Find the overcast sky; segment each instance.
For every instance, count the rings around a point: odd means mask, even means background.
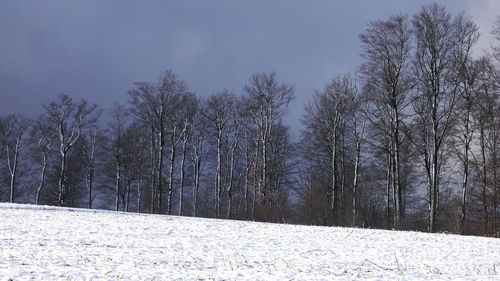
[[[358,37],[370,20],[384,19],[389,15],[400,13],[413,14],[424,4],[436,2],[446,5],[453,14],[463,11],[474,17],[483,35],[476,52],[489,48],[489,31],[500,8],[500,0],[456,0],[442,1],[368,0],[336,1],[254,0],[240,1],[236,0],[122,1],[83,0],[37,1],[1,0],[0,8],[0,115],[20,112],[35,116],[41,112],[41,105],[53,99],[58,92],[68,93],[77,99],[84,98],[107,109],[114,102],[126,103],[128,91],[136,81],[154,81],[161,70],[171,69],[200,96],[206,96],[224,88],[239,92],[252,73],[276,71],[279,80],[295,85],[297,97],[291,106],[287,122],[298,129],[304,104],[308,102],[314,89],[322,88],[331,78],[349,71],[355,71],[360,62],[360,45]]]

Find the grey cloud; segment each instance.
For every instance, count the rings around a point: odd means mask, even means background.
[[[0,96],[0,115],[18,112],[33,114],[41,111],[40,104],[48,101],[61,91],[108,107],[113,102],[126,102],[126,93],[135,81],[154,80],[160,70],[173,69],[198,95],[205,96],[225,87],[239,92],[252,72],[277,71],[279,79],[296,85],[297,98],[292,105],[289,121],[296,126],[302,114],[302,109],[315,88],[321,88],[332,76],[355,70],[359,63],[360,45],[357,36],[369,21],[399,12],[412,13],[427,1],[325,1],[268,0],[246,1],[221,0],[207,1],[61,1],[6,1],[0,2]],[[443,1],[453,12],[468,8],[467,1],[450,1]]]

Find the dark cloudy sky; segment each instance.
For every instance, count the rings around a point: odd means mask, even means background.
[[[69,93],[77,99],[84,98],[108,108],[114,102],[127,102],[127,91],[135,81],[155,80],[161,70],[172,69],[199,95],[206,96],[225,87],[239,92],[252,73],[276,71],[279,80],[296,85],[296,97],[291,107],[288,120],[294,126],[299,123],[303,106],[309,99],[314,89],[321,88],[334,76],[355,70],[360,61],[359,35],[370,20],[381,19],[396,13],[414,13],[422,5],[433,1],[379,0],[324,1],[268,0],[232,0],[124,1],[120,0],[42,1],[1,0],[0,8],[0,115],[20,112],[35,116],[41,112],[41,104],[50,101],[59,92]],[[482,37],[477,52],[489,47],[489,31],[496,15],[500,13],[500,0],[450,0],[437,2],[446,5],[452,13],[464,11],[475,18],[481,29]]]

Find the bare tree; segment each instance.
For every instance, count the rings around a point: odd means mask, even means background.
[[[152,174],[152,212],[161,212],[162,208],[162,194],[164,190],[163,181],[163,169],[167,140],[169,120],[178,108],[180,97],[187,92],[187,88],[186,83],[178,79],[176,75],[170,70],[161,73],[159,80],[157,84],[145,82],[136,83],[136,89],[129,91],[131,108],[132,111],[140,121],[150,129],[151,135],[151,158],[153,162],[151,174]],[[168,185],[168,194],[166,211],[169,215],[171,208],[171,196],[173,188],[173,165],[171,164]],[[176,130],[169,133],[175,139],[179,139],[178,131],[173,127]],[[175,157],[175,145],[170,148]],[[171,162],[173,158],[171,154]]]
[[[228,163],[226,182],[227,204],[227,210],[226,217],[228,220],[231,216],[233,207],[233,198],[235,191],[235,181],[238,182],[242,175],[242,172],[235,180],[235,156],[236,151],[239,147],[240,140],[241,136],[240,135],[242,130],[241,127],[241,120],[237,111],[241,106],[240,100],[235,99],[234,104],[235,109],[231,111],[232,116],[229,124],[230,132],[228,139],[228,146],[226,158],[226,162]]]
[[[83,129],[90,124],[95,123],[99,115],[96,109],[98,105],[89,105],[85,100],[75,103],[70,96],[63,94],[59,94],[56,101],[43,106],[46,112],[47,123],[53,131],[57,132],[59,138],[60,168],[58,184],[58,202],[59,206],[67,206],[66,199],[69,195],[71,191],[66,184],[67,178],[66,170],[67,166],[68,154],[79,139]]]
[[[205,114],[206,119],[209,121],[211,133],[215,140],[216,144],[216,159],[215,182],[214,188],[215,200],[215,216],[219,219],[221,212],[222,198],[223,194],[222,181],[222,163],[223,147],[228,141],[228,132],[230,119],[233,115],[232,111],[234,110],[235,102],[235,94],[226,89],[209,98]]]
[[[123,159],[125,156],[124,148],[125,144],[128,140],[124,138],[125,132],[130,123],[129,111],[122,105],[118,104],[114,104],[111,113],[111,119],[108,125],[108,136],[109,136],[113,153],[114,165],[114,170],[115,178],[114,176],[115,186],[115,210],[118,211],[119,209],[120,193],[122,189],[121,185],[123,180],[122,178],[123,166]]]
[[[95,176],[97,165],[96,147],[100,144],[97,143],[103,140],[98,139],[98,128],[95,126],[91,126],[88,129],[88,133],[82,137],[82,162],[84,177],[85,185],[87,189],[88,193],[88,208],[92,209],[95,196],[94,191],[94,186]]]
[[[294,152],[296,148],[294,144],[291,140],[290,131],[289,127],[280,122],[275,125],[270,141],[269,161],[268,170],[268,180],[269,198],[266,203],[266,208],[270,210],[265,215],[265,221],[284,222],[288,216],[289,196],[294,190],[295,182],[294,176],[295,156]]]
[[[456,76],[459,84],[459,100],[457,104],[457,120],[455,126],[455,132],[452,136],[452,146],[458,158],[462,165],[463,180],[462,181],[462,198],[460,222],[460,233],[463,234],[466,220],[467,202],[469,179],[469,174],[471,158],[471,146],[475,129],[472,122],[473,113],[476,105],[479,87],[479,80],[482,67],[480,61],[472,61],[472,59],[466,59],[465,63],[458,68]],[[463,51],[468,53],[473,44],[468,44]],[[467,54],[463,54],[457,53],[456,55],[464,56],[470,56]]]
[[[150,213],[154,213],[159,212],[161,203],[162,175],[158,169],[158,157],[161,153],[161,162],[163,162],[164,150],[159,148],[158,134],[161,130],[161,135],[164,139],[164,128],[163,123],[166,122],[166,106],[169,101],[158,101],[158,99],[155,87],[152,83],[144,82],[135,83],[136,88],[129,91],[131,110],[140,122],[146,126],[150,132],[150,139],[151,143],[150,147],[151,171],[151,196]],[[167,99],[167,97],[162,98]]]
[[[348,99],[347,92],[351,86],[349,76],[333,78],[330,83],[326,85],[323,92],[316,91],[313,103],[306,108],[307,113],[304,122],[308,131],[305,135],[307,137],[311,136],[313,138],[310,142],[314,151],[309,152],[318,156],[314,161],[318,161],[319,156],[325,159],[325,164],[330,167],[329,178],[328,200],[330,209],[330,216],[334,224],[340,220],[336,215],[339,183],[339,179],[340,173],[338,164],[341,148],[341,137],[345,130],[345,123],[348,113]]]
[[[194,100],[194,94],[184,91],[177,96],[178,100],[177,106],[173,108],[172,113],[168,117],[169,125],[167,126],[168,130],[170,145],[169,171],[168,173],[167,214],[171,214],[172,202],[172,198],[174,190],[175,167],[177,152],[177,146],[184,138],[187,144],[188,139],[187,132],[191,126],[190,115],[191,113],[189,108],[190,100]],[[181,164],[181,189],[184,188],[184,176],[185,154],[184,159]],[[179,213],[182,209],[182,200],[179,203]],[[186,145],[183,148],[183,153],[186,153]],[[183,189],[180,194],[182,199]]]
[[[192,130],[191,139],[192,159],[193,171],[193,185],[192,196],[193,200],[192,205],[192,216],[198,216],[198,197],[200,185],[200,180],[202,169],[202,165],[204,153],[204,149],[208,133],[206,129],[207,121],[201,112],[205,112],[205,105],[198,110],[193,118]]]
[[[258,137],[257,136],[259,151],[258,151],[256,164],[258,165],[260,177],[258,180],[256,193],[260,198],[259,203],[265,203],[269,205],[271,201],[269,189],[271,186],[268,176],[269,150],[271,142],[271,138],[277,124],[279,124],[285,115],[289,104],[294,97],[294,87],[283,83],[278,83],[275,72],[269,74],[263,73],[253,74],[249,80],[248,84],[244,86],[244,102],[246,106],[246,111],[253,123],[257,131]]]
[[[42,157],[41,162],[41,167],[40,180],[36,192],[35,199],[36,205],[40,204],[40,196],[43,188],[44,188],[46,180],[46,174],[48,165],[49,155],[52,149],[52,145],[56,139],[56,132],[47,128],[44,122],[44,116],[41,116],[38,121],[34,124],[33,133],[33,137],[36,142],[36,149],[37,153],[40,153]]]
[[[477,32],[477,26],[462,14],[453,19],[443,6],[433,4],[423,7],[419,13],[413,17],[413,27],[416,41],[415,68],[417,83],[418,95],[414,100],[414,110],[418,116],[417,121],[420,134],[418,143],[419,149],[424,157],[423,161],[427,176],[428,192],[429,232],[435,231],[439,197],[440,170],[443,164],[442,152],[443,144],[449,135],[454,119],[453,111],[458,99],[458,84],[453,70],[464,64],[464,58],[455,56],[457,49],[461,48],[467,40],[471,40]]]
[[[124,211],[129,212],[132,200],[131,199],[133,191],[133,184],[136,183],[136,196],[137,202],[136,207],[139,212],[141,208],[142,194],[142,187],[144,179],[143,173],[147,170],[148,167],[146,163],[147,147],[148,149],[147,138],[142,135],[147,132],[141,125],[135,122],[133,122],[128,124],[123,133],[122,140],[123,138],[122,155],[121,160],[123,184],[119,193]]]
[[[413,83],[410,74],[409,67],[411,44],[411,33],[407,16],[392,16],[387,20],[380,20],[371,22],[366,30],[360,37],[365,51],[363,55],[364,61],[361,67],[361,73],[366,86],[367,98],[373,105],[370,118],[373,124],[379,124],[383,127],[373,126],[386,134],[390,144],[388,150],[390,161],[388,167],[392,182],[393,192],[395,198],[394,227],[401,228],[404,211],[402,199],[400,152],[401,142],[401,127],[408,101],[408,95]],[[378,122],[382,120],[388,122]]]
[[[478,71],[478,81],[471,114],[472,118],[471,125],[475,127],[478,143],[475,145],[479,147],[479,158],[472,150],[475,162],[473,162],[481,188],[480,194],[481,208],[484,220],[484,234],[489,234],[490,215],[489,206],[492,206],[492,217],[493,221],[491,231],[497,234],[497,225],[498,185],[497,181],[498,167],[498,156],[497,152],[500,141],[500,118],[497,113],[500,108],[498,89],[495,85],[495,69],[492,60],[488,57],[483,57],[477,63]],[[491,203],[489,197],[493,197]]]
[[[350,82],[352,84],[349,86],[350,90],[346,93],[349,99],[349,110],[351,122],[352,137],[355,147],[354,166],[354,170],[352,190],[352,226],[357,226],[357,197],[360,174],[361,158],[362,146],[365,142],[365,132],[367,120],[367,109],[365,105],[366,102],[357,90],[356,82],[353,78]]]
[[[181,134],[180,138],[182,142],[182,152],[180,178],[179,201],[179,206],[178,215],[182,215],[184,194],[184,190],[186,177],[186,155],[189,149],[188,144],[191,140],[193,134],[195,118],[197,114],[198,108],[198,101],[194,94],[190,94],[183,97],[182,105],[180,109],[180,114],[179,118],[181,130]]]
[[[158,184],[158,178],[162,176],[158,172],[158,155],[160,151],[159,149],[157,117],[164,118],[167,117],[155,115],[155,106],[154,93],[155,89],[153,83],[144,82],[135,84],[137,88],[128,93],[131,95],[131,110],[136,116],[140,123],[149,129],[150,151],[150,176],[151,192],[150,213],[155,213],[160,211],[161,193],[161,188]]]
[[[0,126],[3,143],[6,153],[7,166],[9,171],[10,179],[10,191],[9,202],[11,203],[15,202],[16,194],[16,181],[18,173],[18,170],[21,153],[32,139],[29,130],[33,121],[24,116],[19,114],[5,116],[2,121],[2,126]]]
[[[135,153],[134,164],[134,168],[136,176],[137,194],[137,212],[142,212],[144,183],[147,181],[145,175],[148,168],[148,144],[147,129],[144,128],[139,124],[136,121],[131,128],[133,131],[134,141],[133,145]]]
[[[242,99],[238,107],[238,117],[242,133],[240,144],[240,148],[243,152],[245,161],[244,168],[245,174],[243,186],[244,214],[245,217],[253,220],[255,219],[255,208],[257,203],[258,193],[259,172],[257,168],[258,166],[260,148],[258,135],[256,125],[254,124],[253,115],[249,112],[244,99]]]

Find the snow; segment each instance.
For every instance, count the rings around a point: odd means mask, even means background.
[[[0,280],[221,280],[465,280],[500,280],[500,239],[452,235],[329,227],[303,226],[126,213],[0,203]]]

